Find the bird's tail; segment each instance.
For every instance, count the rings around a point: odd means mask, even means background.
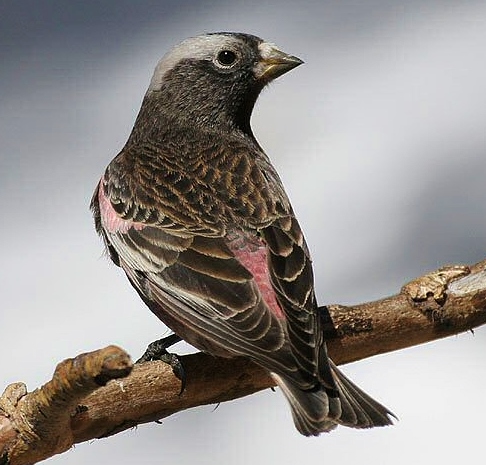
[[[291,379],[272,374],[290,404],[295,425],[301,434],[308,436],[315,435],[332,430],[338,425],[342,425],[355,428],[368,428],[393,424],[390,418],[395,416],[385,407],[376,401],[350,381],[334,364],[330,361],[331,371],[337,387],[337,392],[321,385],[311,390],[301,390]]]

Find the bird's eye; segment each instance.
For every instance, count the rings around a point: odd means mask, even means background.
[[[221,65],[225,67],[228,67],[232,65],[236,62],[237,58],[237,57],[236,53],[230,50],[223,50],[218,53],[217,58],[217,62]]]

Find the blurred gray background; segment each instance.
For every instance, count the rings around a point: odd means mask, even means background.
[[[31,390],[49,379],[57,361],[115,342],[137,358],[149,342],[164,334],[165,328],[144,306],[121,273],[103,257],[101,244],[94,232],[88,204],[99,176],[126,140],[157,60],[177,41],[207,31],[234,30],[255,33],[307,62],[269,87],[260,98],[253,120],[254,131],[280,172],[310,244],[315,263],[318,297],[321,303],[357,303],[393,294],[408,280],[447,263],[471,263],[484,259],[486,250],[486,89],[486,2],[482,1],[240,1],[69,1],[3,0],[0,4],[0,189],[3,224],[1,231],[0,388],[14,381],[25,381]],[[400,421],[393,427],[370,431],[339,430],[310,440],[295,432],[283,395],[268,391],[214,408],[210,406],[183,412],[157,424],[145,425],[109,439],[82,444],[62,456],[50,459],[51,464],[259,464],[332,463],[419,464],[482,460],[483,419],[486,415],[484,350],[486,329],[345,366],[346,374],[399,415]]]

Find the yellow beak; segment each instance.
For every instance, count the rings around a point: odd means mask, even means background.
[[[273,44],[266,42],[264,42],[259,45],[260,56],[261,58],[254,68],[254,74],[257,80],[262,80],[268,82],[280,76],[305,62],[295,56],[289,55],[281,51]]]

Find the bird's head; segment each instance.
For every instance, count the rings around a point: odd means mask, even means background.
[[[257,97],[266,84],[290,70],[303,63],[300,59],[282,52],[274,45],[252,35],[239,33],[224,33],[207,34],[187,39],[176,46],[161,59],[156,68],[146,95],[146,99],[157,103],[157,109],[167,117],[186,123],[201,125],[213,129],[237,128],[250,133],[250,116]]]

